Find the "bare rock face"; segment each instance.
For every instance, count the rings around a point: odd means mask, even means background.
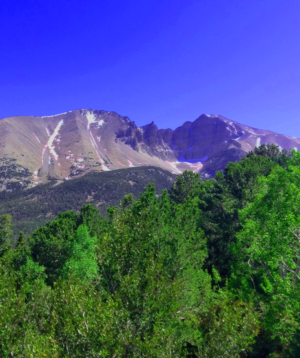
[[[174,160],[176,159],[172,151],[167,143],[172,140],[172,136],[174,131],[170,129],[163,130],[158,130],[157,126],[153,122],[148,125],[137,128],[134,122],[131,122],[128,129],[124,132],[125,131],[118,131],[117,138],[121,140],[126,144],[130,145],[133,149],[137,151],[141,151],[146,153],[150,156],[155,156],[163,160]]]
[[[193,122],[187,122],[182,126],[176,129],[174,132],[172,143],[172,148],[177,152],[177,157],[181,160],[197,162],[205,162],[208,158],[221,150],[223,150],[228,147],[228,141],[236,147],[240,147],[239,143],[231,141],[235,137],[237,137],[242,134],[238,131],[236,135],[228,130],[227,129],[227,124],[220,118],[216,116],[212,117],[212,118],[206,115],[201,115],[198,119]]]
[[[240,160],[244,155],[255,147],[265,143],[273,143],[284,149],[300,148],[300,139],[290,137],[263,130],[256,129],[229,120],[221,116],[204,114],[193,122],[186,122],[175,130],[169,129],[158,129],[154,122],[138,128],[128,117],[121,116],[113,112],[99,111],[87,109],[81,109],[52,116],[40,117],[11,117],[0,120],[0,190],[10,190],[25,189],[50,180],[62,181],[71,179],[91,171],[106,171],[131,167],[146,166],[157,166],[179,175],[185,170],[192,170],[198,172],[207,177],[213,176],[217,170],[223,170],[229,161]]]

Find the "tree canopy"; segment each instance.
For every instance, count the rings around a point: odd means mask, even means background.
[[[11,215],[0,216],[0,357],[118,357],[262,358],[299,357],[300,294],[300,155],[297,151],[281,152],[276,146],[261,146],[239,162],[228,164],[224,172],[218,172],[215,179],[201,181],[199,174],[188,172],[179,175],[168,191],[164,190],[158,196],[154,184],[148,185],[138,199],[126,194],[118,207],[109,207],[105,218],[93,204],[83,205],[79,212],[69,211],[61,213],[52,221],[40,227],[27,237],[22,231],[15,245],[11,243],[12,232]]]

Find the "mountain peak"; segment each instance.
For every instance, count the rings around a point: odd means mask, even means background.
[[[106,171],[147,165],[160,167],[176,174],[180,174],[187,169],[212,175],[218,169],[223,169],[229,160],[239,159],[256,146],[266,143],[274,143],[285,149],[300,148],[300,139],[293,138],[267,131],[257,129],[237,123],[219,115],[209,114],[202,114],[193,122],[188,121],[174,130],[170,129],[158,129],[154,121],[147,125],[138,128],[129,118],[110,111],[87,109],[78,109],[50,116],[35,117],[23,116],[6,118],[0,121],[0,189],[13,190],[17,188],[26,188],[52,180],[61,181],[85,174],[91,171]]]

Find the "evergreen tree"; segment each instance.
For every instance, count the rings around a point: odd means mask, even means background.
[[[11,245],[12,227],[12,219],[11,215],[7,214],[3,214],[5,215],[0,216],[0,257],[9,249]]]

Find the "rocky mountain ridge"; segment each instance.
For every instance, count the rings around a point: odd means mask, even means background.
[[[154,122],[144,126],[139,127],[127,117],[120,116],[114,112],[110,112],[86,109],[80,109],[52,116],[38,117],[23,116],[0,119],[0,190],[14,191],[20,188],[28,188],[54,180],[59,182],[83,175],[91,171],[107,171],[126,168],[144,166],[156,166],[175,174],[179,174],[188,169],[198,172],[207,177],[214,175],[215,171],[224,168],[228,161],[234,161],[240,159],[256,146],[266,143],[273,143],[278,145],[282,148],[289,149],[300,147],[300,139],[278,134],[270,131],[257,129],[231,121],[219,115],[203,114],[193,122],[186,122],[175,130],[169,129],[158,129]]]

